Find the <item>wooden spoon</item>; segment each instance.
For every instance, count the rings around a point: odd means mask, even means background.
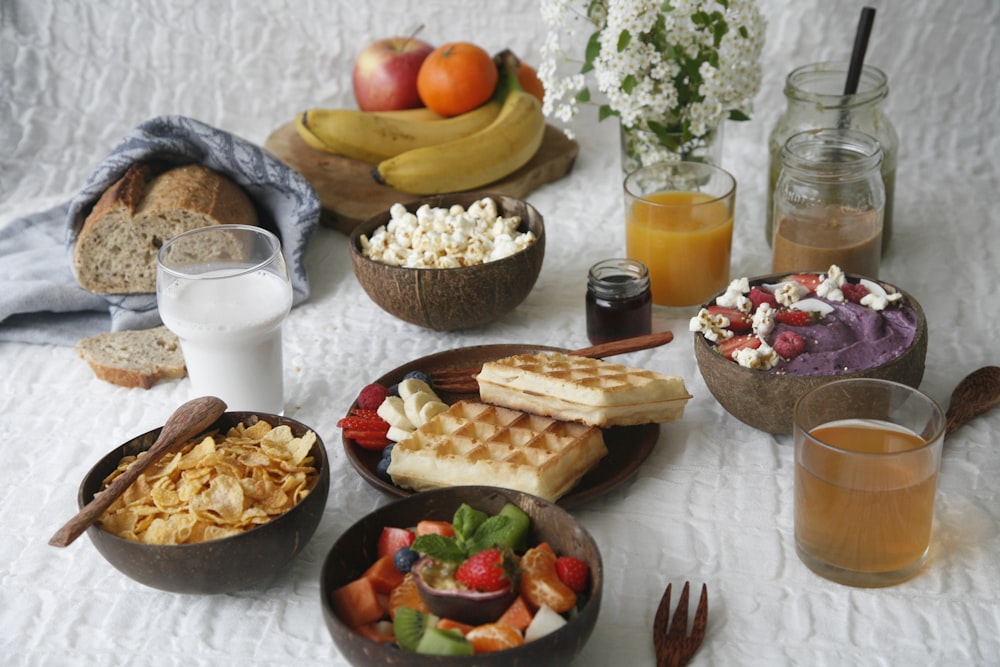
[[[222,400],[211,396],[194,399],[183,404],[168,418],[155,442],[144,455],[139,457],[105,489],[101,491],[71,519],[53,535],[49,542],[51,546],[64,547],[70,544],[100,518],[103,513],[143,472],[164,455],[180,448],[196,436],[205,431],[225,412],[227,406]]]
[[[977,416],[1000,404],[1000,367],[994,366],[987,366],[974,371],[964,378],[955,388],[951,396],[949,406],[946,413],[946,437]]]

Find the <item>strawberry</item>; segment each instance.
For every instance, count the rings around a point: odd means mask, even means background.
[[[744,334],[746,335],[736,336],[720,342],[716,347],[717,351],[727,359],[732,360],[734,353],[741,349],[748,348],[756,349],[761,346],[761,341],[755,334]]]
[[[754,285],[751,289],[748,295],[749,300],[751,301],[753,310],[759,308],[762,303],[768,303],[770,307],[775,309],[779,306],[777,300],[773,293]]]
[[[791,326],[808,326],[813,324],[821,318],[818,313],[810,311],[786,310],[776,312],[774,316],[775,321],[784,324]]]
[[[791,331],[784,331],[775,338],[773,346],[775,352],[785,359],[790,360],[798,356],[804,349],[804,339],[798,333]]]
[[[726,328],[737,333],[743,333],[752,329],[753,323],[751,316],[735,308],[716,305],[710,305],[707,310],[712,314],[716,316],[721,315],[727,318],[730,324]]]
[[[511,585],[511,580],[506,567],[504,555],[499,548],[491,548],[479,552],[467,559],[460,565],[455,574],[455,579],[469,589],[484,592],[488,592],[501,590]]]
[[[804,273],[799,273],[797,274],[789,275],[784,280],[795,282],[809,289],[810,293],[814,293],[817,288],[822,282],[818,274]]]
[[[557,574],[560,580],[576,593],[581,593],[585,591],[587,586],[589,575],[589,567],[586,562],[576,558],[568,556],[561,556],[557,558],[555,565]]]
[[[364,416],[352,415],[351,416],[342,418],[337,422],[337,426],[345,430],[356,431],[369,431],[384,434],[389,430],[389,423],[377,416],[374,418]]]
[[[845,282],[840,289],[846,299],[855,303],[860,303],[862,299],[869,293],[868,289],[863,285],[859,283],[851,283]]]
[[[384,448],[392,442],[386,435],[373,432],[363,431],[344,431],[345,437],[354,440],[356,444],[365,449],[372,450],[380,450]]]
[[[405,528],[386,526],[382,530],[377,542],[377,553],[380,558],[390,554],[394,555],[400,548],[412,545],[415,539],[415,535],[412,531]]]
[[[361,409],[376,410],[390,393],[386,387],[378,383],[372,383],[363,388],[357,399],[357,404]]]

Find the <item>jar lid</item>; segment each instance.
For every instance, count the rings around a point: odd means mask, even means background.
[[[595,263],[588,271],[588,286],[596,296],[604,298],[626,298],[636,296],[641,294],[649,289],[649,275],[648,268],[640,261],[624,258],[611,258]]]

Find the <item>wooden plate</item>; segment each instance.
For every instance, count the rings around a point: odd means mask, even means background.
[[[311,148],[299,136],[292,121],[276,129],[265,141],[264,147],[285,163],[303,175],[316,191],[321,203],[321,223],[349,234],[358,224],[387,209],[394,203],[407,203],[423,196],[406,194],[375,182],[371,175],[372,164]],[[570,172],[579,151],[578,143],[566,137],[562,130],[550,125],[546,129],[541,147],[528,163],[507,177],[478,189],[521,199],[541,185],[560,179]]]
[[[604,428],[604,438],[609,453],[569,492],[558,500],[557,504],[565,508],[580,506],[610,491],[630,478],[653,451],[660,434],[659,424],[648,424],[637,426]],[[496,344],[461,348],[434,354],[411,361],[374,380],[389,387],[402,380],[406,373],[413,371],[431,372],[448,369],[471,367],[510,355],[543,351],[568,352],[563,348],[546,346],[513,344]],[[413,491],[399,487],[379,477],[376,471],[382,452],[362,448],[351,439],[342,437],[344,449],[348,459],[360,475],[375,488],[391,496],[402,497],[413,495]],[[448,403],[461,399],[479,400],[477,395],[460,395],[441,392],[439,398]]]

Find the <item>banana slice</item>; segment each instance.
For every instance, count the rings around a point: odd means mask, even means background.
[[[390,426],[386,434],[386,437],[393,442],[398,442],[406,438],[412,434],[412,430],[408,430],[395,426]]]
[[[416,378],[407,378],[398,383],[397,390],[400,398],[404,400],[411,395],[421,392],[426,393],[437,398],[430,386],[425,382]]]
[[[407,416],[403,399],[396,396],[387,396],[377,409],[377,414],[393,427],[409,432],[415,430],[415,426]]]
[[[426,403],[421,407],[419,416],[422,423],[427,423],[435,416],[440,413],[445,412],[449,407],[448,405],[438,400],[434,400]]]
[[[418,428],[427,421],[421,418],[421,410],[425,405],[436,401],[436,398],[430,392],[420,391],[409,395],[404,398],[404,408],[406,416],[414,426]]]

